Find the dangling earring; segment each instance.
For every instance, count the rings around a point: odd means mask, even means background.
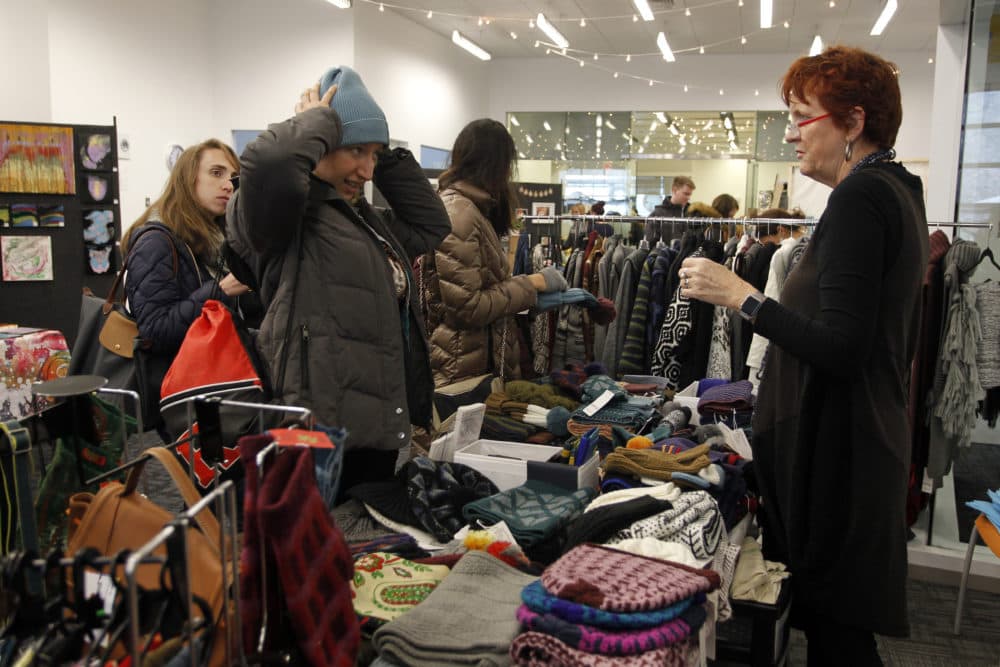
[[[847,141],[844,152],[845,162],[849,162],[851,160],[853,152],[853,141]]]

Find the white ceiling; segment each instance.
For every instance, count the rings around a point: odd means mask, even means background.
[[[664,30],[680,67],[685,57],[697,57],[700,47],[713,54],[805,54],[817,33],[826,44],[847,44],[876,52],[923,51],[933,57],[938,24],[961,19],[963,0],[898,0],[898,9],[883,35],[876,37],[869,34],[885,0],[836,0],[831,4],[830,0],[773,0],[773,28],[760,29],[759,0],[649,0],[656,19],[650,22],[632,20],[636,12],[632,0],[384,0],[353,0],[383,6],[449,39],[456,29],[497,58],[542,56],[548,39],[538,28],[529,28],[529,21],[541,11],[571,43],[566,56],[592,61],[593,56],[622,63],[621,70],[626,71],[625,57],[660,57],[656,42],[657,33]]]

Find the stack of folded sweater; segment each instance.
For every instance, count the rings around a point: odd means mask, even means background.
[[[720,586],[719,576],[715,572],[635,555],[591,544],[583,544],[572,549],[545,570],[539,581],[524,587],[521,596],[523,603],[517,613],[523,632],[511,643],[510,655],[516,665],[550,666],[689,665],[697,653],[697,633],[706,618],[705,595]]]

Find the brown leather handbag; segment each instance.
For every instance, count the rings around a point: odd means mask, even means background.
[[[69,498],[70,523],[67,552],[72,554],[83,548],[93,547],[103,555],[113,557],[124,549],[137,549],[157,535],[175,516],[136,491],[137,485],[148,458],[132,467],[125,484],[110,482],[96,494],[78,493]],[[220,558],[220,526],[209,508],[195,516],[196,525],[188,529],[188,576],[192,594],[204,600],[211,608],[216,624],[210,661],[212,667],[224,665],[225,652],[225,625],[232,618],[222,618],[224,593],[222,586],[222,564]],[[164,447],[153,447],[146,451],[165,467],[187,506],[193,506],[201,497],[175,456]],[[159,564],[149,564],[138,567],[137,580],[143,588],[156,589],[161,587]],[[152,553],[166,557],[166,545],[161,545]],[[202,616],[200,609],[192,605],[191,616]],[[116,572],[115,576],[124,576],[122,572]]]

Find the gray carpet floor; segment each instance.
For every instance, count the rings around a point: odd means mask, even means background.
[[[908,639],[877,637],[880,654],[885,665],[897,667],[1000,667],[1000,596],[979,591],[968,590],[960,637],[952,635],[952,627],[957,601],[957,587],[910,579],[908,586],[911,635]],[[796,629],[791,631],[786,663],[787,667],[801,667],[807,664],[805,635]],[[728,667],[737,663],[718,661],[711,663],[718,667]]]

